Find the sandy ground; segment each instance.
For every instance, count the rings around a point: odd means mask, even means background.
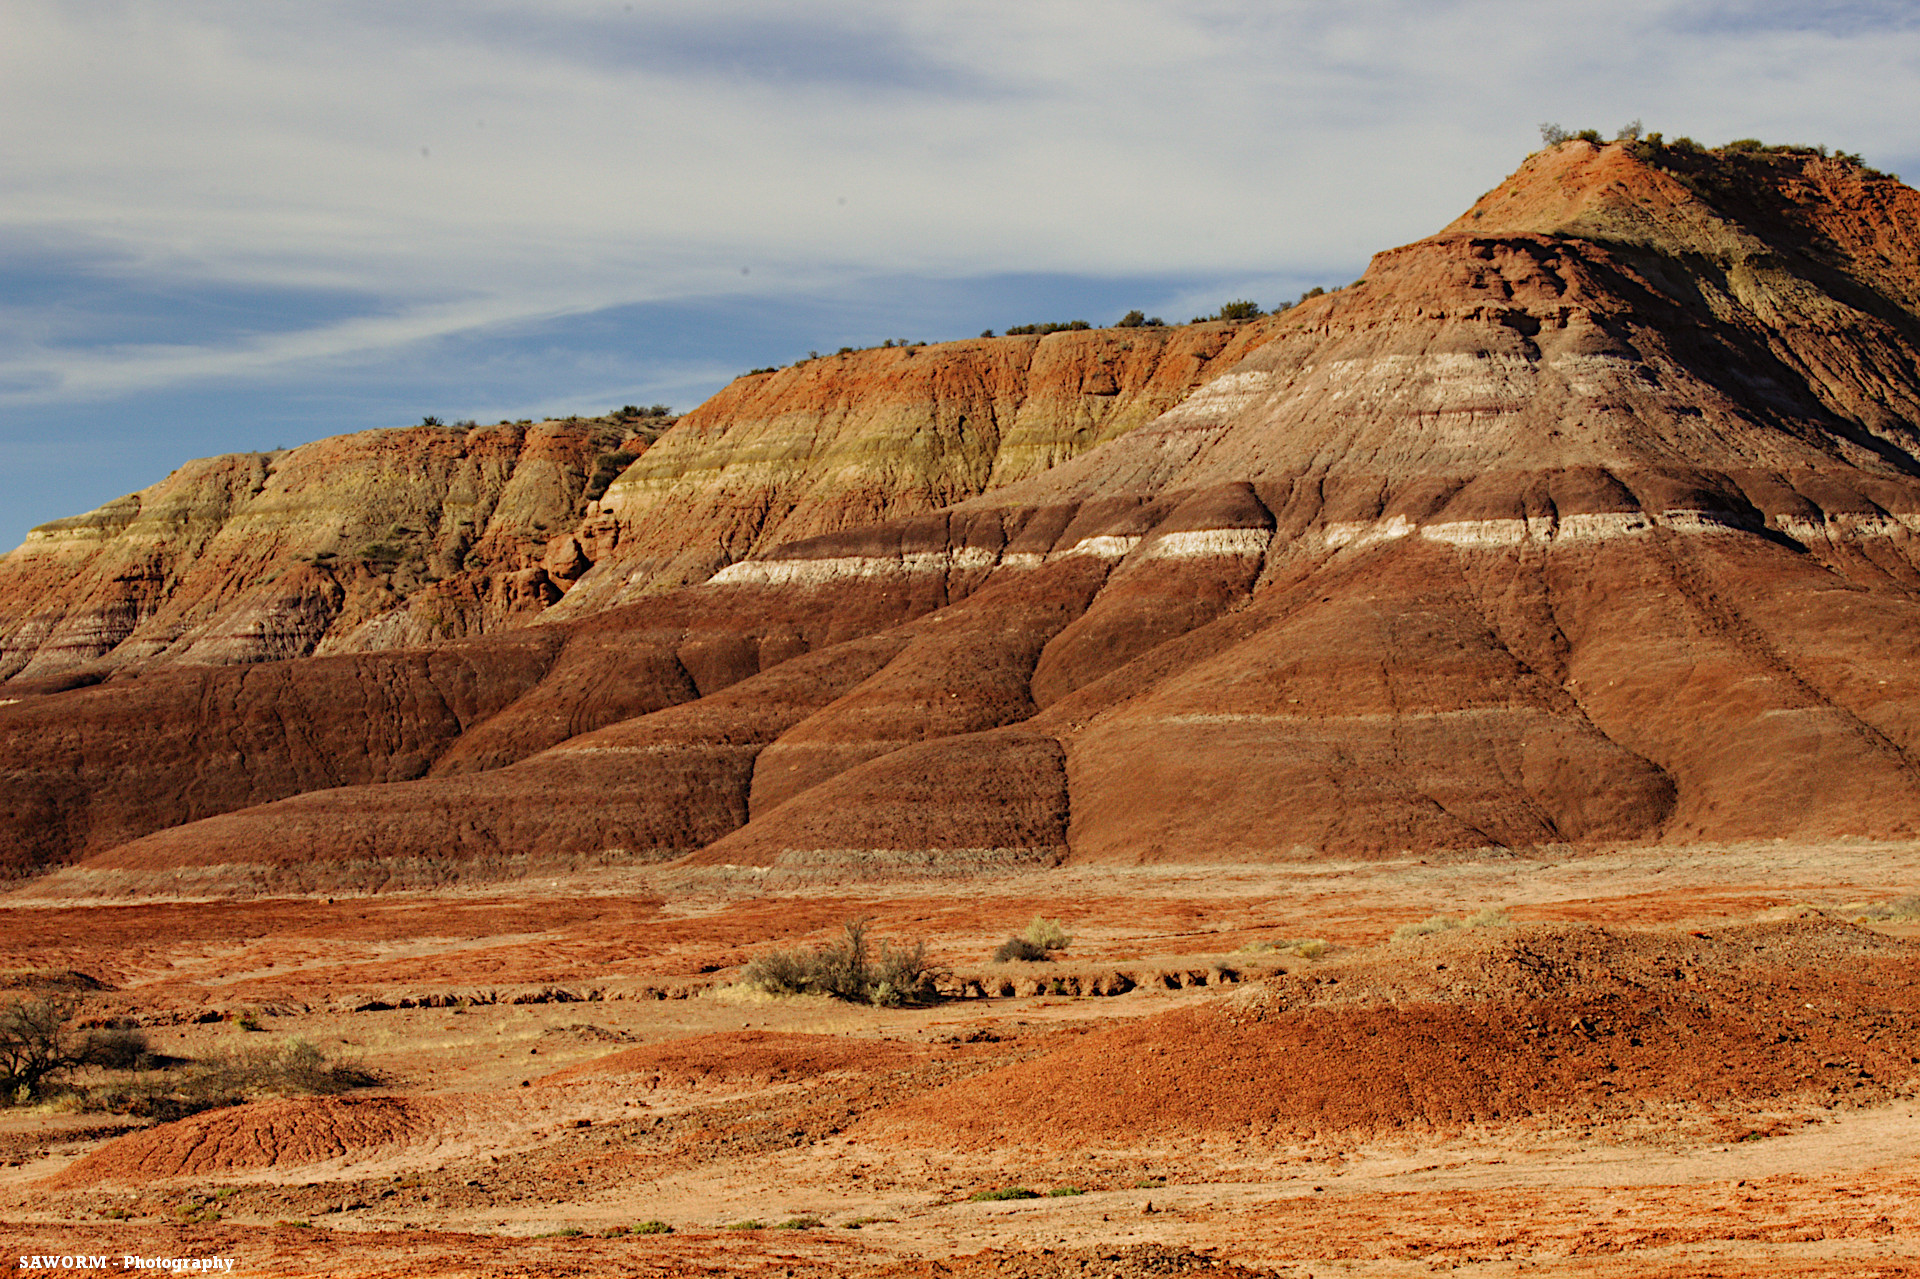
[[[1009,1125],[1003,1142],[961,1142],[897,1117],[991,1103],[1014,1113],[1064,1080],[1071,1048],[1162,1014],[1245,1007],[1270,973],[1297,984],[1398,964],[1426,972],[1439,952],[1388,939],[1398,924],[1503,907],[1519,928],[1570,921],[1696,937],[1746,921],[1896,898],[1920,888],[1920,845],[1765,846],[1419,862],[1108,868],[895,883],[782,883],[746,872],[671,870],[421,896],[188,903],[11,905],[0,917],[0,973],[82,972],[108,988],[88,997],[88,1017],[137,1020],[161,1052],[184,1058],[300,1037],[382,1076],[380,1088],[335,1100],[265,1102],[164,1125],[48,1105],[0,1111],[0,1257],[28,1274],[35,1256],[231,1258],[235,1275],[1030,1275],[1285,1274],[1899,1275],[1920,1271],[1920,1052],[1820,1063],[1822,1084],[1704,1102],[1652,1092],[1630,1105],[1357,1131],[1061,1135]],[[991,992],[1002,975],[1072,977],[1083,991],[1125,973],[1130,992],[966,997],[897,1011],[752,995],[727,985],[734,969],[761,947],[824,941],[859,916],[882,938],[925,939],[936,959]],[[1920,970],[1900,949],[1846,989],[1870,1043],[1908,1015],[1885,975]],[[1055,964],[995,967],[984,962],[995,944],[1038,914],[1063,920],[1075,941]],[[1178,1070],[1180,1042],[1167,1044],[1166,1089],[1208,1087]],[[672,1233],[625,1234],[641,1222],[664,1222]],[[1039,1198],[975,1199],[1019,1186]],[[1380,1068],[1356,1054],[1355,1079]]]

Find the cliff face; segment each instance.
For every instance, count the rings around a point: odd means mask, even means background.
[[[862,468],[783,462],[775,474],[822,478],[813,506],[746,465],[748,438],[813,441],[824,410],[793,438],[756,424],[703,473],[688,462],[689,492],[761,494],[754,502],[690,504],[688,528],[741,530],[701,584],[653,593],[660,574],[709,570],[644,550],[673,504],[635,505],[621,537],[636,602],[436,650],[168,673],[0,706],[12,807],[0,832],[19,866],[70,863],[37,892],[272,891],[437,882],[528,868],[684,857],[826,875],[1082,860],[1117,862],[1375,856],[1442,850],[1916,835],[1920,821],[1920,277],[1914,191],[1814,155],[1641,156],[1575,143],[1542,155],[1440,235],[1377,256],[1362,283],[1296,308],[1209,360],[1197,386],[1149,421],[1043,470],[1002,448],[951,445],[952,490],[928,488],[929,466],[869,467],[943,508],[862,523],[845,516]],[[813,365],[733,388],[770,406],[728,421],[771,423]],[[138,768],[163,781],[144,808],[111,789]]]
[[[704,580],[730,563],[779,543],[929,511],[1026,478],[1147,423],[1269,339],[1280,321],[1275,317],[1249,323],[1064,332],[863,351],[739,379],[683,419],[615,482],[584,526],[604,556],[555,612],[564,617]]]
[[[248,662],[421,643],[478,633],[533,616],[548,606],[586,565],[568,541],[594,459],[622,444],[620,428],[596,421],[463,429],[425,426],[336,437],[282,452],[232,455],[188,463],[162,482],[82,516],[41,526],[0,565],[0,676],[75,678],[121,668]]]

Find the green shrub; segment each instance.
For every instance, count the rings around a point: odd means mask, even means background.
[[[1144,312],[1136,309],[1128,312],[1121,319],[1116,322],[1115,327],[1120,328],[1131,328],[1144,327],[1147,322]]]
[[[745,1231],[754,1231],[767,1229],[765,1224],[757,1219],[750,1219],[725,1226],[726,1230]]]
[[[1026,941],[1039,945],[1048,951],[1067,949],[1072,940],[1058,920],[1036,917],[1028,925],[1022,935]]]
[[[1237,299],[1222,305],[1214,318],[1225,321],[1242,321],[1258,318],[1265,313],[1253,300]]]
[[[1025,1187],[1015,1187],[977,1191],[969,1196],[969,1202],[1024,1200],[1037,1199],[1041,1197],[1038,1193]]]
[[[1075,1197],[1084,1195],[1085,1191],[1079,1187],[1071,1186],[1061,1186],[1050,1189],[1047,1193],[1047,1197]]]
[[[654,1235],[674,1233],[674,1227],[662,1221],[655,1219],[639,1223],[631,1227],[627,1233],[635,1235]]]
[[[884,941],[875,957],[867,938],[869,919],[845,921],[841,940],[811,949],[770,950],[754,956],[741,972],[741,983],[775,995],[826,995],[842,1000],[889,1006],[932,999],[938,971],[928,960],[924,940],[899,949]]]
[[[993,952],[993,962],[1036,962],[1048,959],[1052,951],[1067,949],[1072,939],[1057,920],[1035,917],[1021,934],[1010,937]]]
[[[808,1230],[822,1228],[825,1223],[819,1218],[811,1216],[798,1216],[779,1223],[773,1228],[784,1230]]]
[[[637,459],[637,454],[624,450],[617,450],[597,458],[582,497],[588,501],[598,500],[625,469]]]
[[[1037,323],[1011,327],[1006,330],[1008,336],[1024,335],[1044,335],[1066,331],[1082,331],[1092,329],[1091,324],[1083,320],[1076,320],[1068,322],[1059,322]]]

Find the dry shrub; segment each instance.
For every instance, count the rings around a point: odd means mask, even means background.
[[[1048,959],[1053,951],[1067,949],[1072,940],[1059,921],[1036,916],[1019,935],[1011,936],[994,951],[992,957],[993,962],[1036,962]]]
[[[845,921],[841,940],[811,949],[769,950],[753,957],[741,972],[741,983],[774,995],[824,995],[848,1001],[890,1006],[933,999],[938,970],[928,961],[924,940],[899,948],[883,940],[877,957],[872,953],[867,936],[869,919]]]

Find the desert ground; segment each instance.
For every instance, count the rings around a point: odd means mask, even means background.
[[[26,1274],[37,1256],[221,1257],[256,1275],[1232,1276],[1920,1274],[1920,925],[1871,910],[1920,884],[1920,845],[1858,842],[1202,867],[1103,867],[841,884],[736,868],[662,868],[443,893],[111,905],[14,901],[1,917],[0,966],[15,991],[82,987],[89,1021],[138,1023],[157,1053],[183,1061],[302,1038],[373,1081],[337,1096],[265,1098],[164,1123],[55,1101],[0,1112],[0,1254]],[[733,980],[759,950],[825,942],[860,917],[880,940],[926,940],[949,997],[901,1009],[764,995]],[[1049,962],[990,964],[994,945],[1039,915],[1063,921],[1074,939]],[[1486,924],[1394,939],[1402,924],[1492,911]]]

